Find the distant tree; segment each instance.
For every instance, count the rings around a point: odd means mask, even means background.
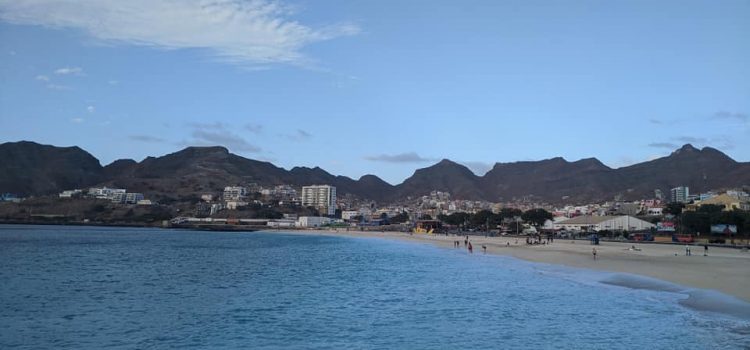
[[[704,204],[706,205],[702,205],[698,208],[698,212],[707,213],[711,214],[712,213],[718,213],[722,211],[725,207],[724,205],[708,204]]]
[[[537,227],[543,226],[546,221],[553,219],[553,215],[549,212],[541,208],[531,209],[523,213],[521,217],[524,221],[532,224]]]
[[[388,219],[388,217],[387,213],[381,213],[380,217],[379,215],[380,219],[384,220]]]
[[[478,212],[471,217],[470,222],[471,226],[475,228],[490,229],[496,227],[502,222],[502,215],[497,215],[488,210],[483,210]]]
[[[439,216],[439,219],[446,224],[454,226],[461,226],[465,224],[469,219],[471,215],[467,213],[461,212],[457,212],[449,215],[443,215]]]
[[[502,208],[499,213],[498,215],[503,219],[511,219],[515,217],[518,217],[522,215],[522,211],[520,209],[512,208]]]
[[[424,214],[421,216],[421,220],[432,220],[433,218],[428,214]]]
[[[673,202],[667,204],[663,211],[664,214],[670,214],[676,216],[680,215],[682,212],[685,206],[683,203]]]
[[[406,212],[402,212],[397,215],[390,218],[390,222],[394,224],[398,224],[406,222],[409,220],[409,216]]]

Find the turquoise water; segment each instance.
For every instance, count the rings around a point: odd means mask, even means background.
[[[464,349],[517,348],[602,349],[631,348],[729,349],[750,347],[750,320],[687,308],[679,303],[688,296],[674,292],[626,288],[599,282],[603,274],[529,263],[513,259],[381,239],[329,237],[271,233],[226,233],[149,229],[18,226],[0,226],[0,349],[74,348],[79,349],[121,348],[300,349]]]

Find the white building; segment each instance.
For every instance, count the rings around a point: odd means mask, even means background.
[[[615,231],[638,231],[647,230],[655,226],[654,224],[631,216],[581,216],[558,222],[554,224],[554,228],[558,229],[574,231],[600,231],[604,230]]]
[[[89,188],[88,195],[95,198],[102,199],[106,199],[113,200],[115,196],[121,194],[124,196],[127,190],[123,189],[119,189],[103,187],[101,188]]]
[[[247,188],[240,186],[228,186],[224,188],[223,197],[223,201],[243,201],[247,196]]]
[[[689,188],[685,186],[680,186],[670,190],[670,196],[671,202],[682,203],[688,203],[688,199],[690,196],[689,192]]]
[[[331,219],[327,217],[316,217],[304,216],[297,219],[297,227],[311,228],[312,227],[319,227],[330,223]]]
[[[271,220],[267,221],[266,225],[269,227],[280,228],[289,228],[296,227],[297,225],[297,221],[292,219],[274,219],[276,220]]]
[[[341,214],[343,220],[350,220],[354,217],[359,216],[359,211],[353,210],[343,210]]]
[[[226,202],[226,209],[231,210],[236,210],[240,207],[247,206],[249,202],[231,200]]]
[[[317,208],[323,214],[330,216],[335,215],[336,205],[336,187],[328,185],[315,185],[311,186],[303,186],[302,188],[301,201],[303,206],[307,207],[309,206]]]
[[[82,194],[82,190],[78,189],[73,189],[75,190],[66,190],[62,192],[59,194],[59,198],[69,198],[80,195]]]

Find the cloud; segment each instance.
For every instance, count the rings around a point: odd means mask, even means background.
[[[129,139],[136,141],[151,143],[162,143],[166,141],[165,139],[157,137],[146,135],[131,135],[130,134]]]
[[[481,176],[485,175],[488,171],[492,169],[493,165],[494,164],[484,162],[476,161],[466,161],[462,162],[458,162],[469,168],[476,175]]]
[[[252,133],[257,134],[262,134],[263,130],[263,125],[249,123],[244,126],[244,129]]]
[[[656,142],[648,144],[649,147],[656,148],[664,148],[672,150],[679,148],[679,145],[673,143],[667,142]]]
[[[746,115],[748,114],[734,112],[721,111],[716,113],[712,116],[712,119],[726,120],[730,120],[742,122],[744,123],[750,121],[750,116]]]
[[[699,144],[704,144],[708,141],[706,138],[696,137],[686,136],[682,136],[680,137],[676,137],[672,138],[672,139],[682,143]]]
[[[84,122],[86,120],[83,118],[73,118],[69,120],[73,123],[79,124]]]
[[[261,148],[250,143],[240,136],[230,131],[229,127],[224,124],[219,122],[213,123],[190,123],[188,124],[192,129],[191,135],[192,139],[181,144],[195,146],[214,146],[219,145],[224,146],[233,151],[238,152],[243,152],[256,153],[261,152]]]
[[[95,111],[95,107],[93,106],[88,106],[86,109],[88,113],[94,113]]]
[[[220,122],[208,123],[196,122],[192,122],[187,124],[190,127],[196,129],[201,129],[222,130],[226,130],[227,126],[224,124]]]
[[[356,25],[347,23],[335,24],[313,28],[290,18],[293,13],[292,8],[277,0],[242,1],[238,0],[183,0],[179,1],[163,0],[81,0],[73,1],[51,0],[30,0],[26,1],[0,1],[0,20],[13,24],[36,25],[56,29],[67,28],[80,30],[92,37],[108,44],[122,44],[147,46],[164,49],[201,49],[222,61],[238,64],[260,66],[270,64],[305,64],[310,60],[300,51],[307,46],[315,43],[357,34],[360,30]]]
[[[313,135],[308,132],[305,131],[300,129],[297,129],[294,133],[288,134],[283,134],[279,135],[293,141],[301,141],[310,139]]]
[[[50,81],[49,77],[45,75],[37,75],[35,78],[35,80],[39,81],[48,82]]]
[[[115,86],[119,84],[119,81],[117,80],[109,80],[108,83],[110,85]]]
[[[64,67],[58,69],[54,71],[54,74],[59,75],[81,75],[83,72],[82,68],[78,67]]]
[[[429,158],[425,158],[420,156],[414,152],[403,153],[390,155],[384,154],[369,156],[364,157],[365,160],[374,161],[393,163],[418,163],[434,161],[436,159]]]
[[[660,125],[664,124],[664,122],[660,120],[656,119],[649,119],[649,122],[656,125]]]
[[[655,142],[648,144],[648,147],[655,148],[660,148],[672,150],[676,150],[685,144],[691,144],[696,147],[711,146],[715,148],[727,150],[729,149],[733,149],[735,145],[730,136],[715,136],[710,138],[686,136],[681,136],[679,137],[673,137],[669,139],[671,141],[661,142]]]
[[[49,89],[56,90],[71,90],[72,88],[68,86],[50,83],[45,86]]]

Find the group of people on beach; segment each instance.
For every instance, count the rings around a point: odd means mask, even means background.
[[[466,247],[469,253],[473,253],[473,246],[471,242],[469,241],[469,237],[465,235],[464,243],[464,247]],[[456,248],[460,248],[460,241],[454,241],[454,247]],[[486,245],[481,245],[482,249],[485,254],[487,249]]]
[[[542,234],[538,234],[534,236],[527,236],[526,239],[526,244],[529,245],[546,244],[550,244],[554,242],[554,236],[552,235],[548,235],[543,239],[541,235]]]

